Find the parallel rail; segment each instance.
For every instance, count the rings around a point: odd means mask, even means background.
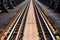
[[[25,27],[26,20],[28,13],[29,6],[30,2],[29,2],[25,11],[25,14],[20,26],[18,33],[15,40],[22,40]]]
[[[47,23],[53,34],[54,34],[54,33],[56,30],[49,21],[45,15],[44,9],[41,7],[39,2],[37,0],[36,3],[38,5],[39,9],[42,9],[40,11],[42,15]],[[57,39],[55,40],[60,39],[60,36],[58,35],[54,35],[56,38]]]
[[[50,27],[52,26],[47,22],[47,18],[45,17],[43,12],[42,11],[39,7],[39,4],[34,0],[33,0],[33,4],[35,15],[36,23],[38,31],[39,36],[38,34],[40,40],[56,40],[56,39],[52,31],[54,30],[51,31]],[[8,31],[4,38],[4,39],[0,39],[3,40],[23,40],[22,37],[23,39],[23,35],[25,27],[26,19],[28,16],[27,17],[28,12],[27,14],[29,7],[30,1],[27,1],[25,6],[21,13],[17,18],[15,22],[12,27],[11,27],[9,31],[7,30]],[[2,34],[1,38],[4,36]],[[4,33],[5,33],[5,32],[4,31]]]
[[[52,40],[56,40],[55,36],[54,35],[50,29],[49,26],[46,21],[43,15],[42,16],[43,11],[42,13],[40,8],[39,10],[38,4],[35,0],[34,2],[35,6],[39,13],[38,13],[40,20],[43,22],[41,22],[44,32],[45,30],[45,35],[46,37],[43,37],[48,40],[48,39]],[[41,17],[42,18],[40,18],[40,17]],[[47,36],[47,35],[48,35],[49,36]]]
[[[8,36],[12,28],[13,29],[14,24],[15,24],[15,27],[17,23],[16,21],[17,21],[17,19],[19,20],[18,17],[21,16],[22,13],[21,12],[25,9],[26,6],[28,1],[25,1],[21,6],[20,10],[18,12],[17,16],[12,19],[12,20],[1,34],[0,36],[0,40],[5,40],[6,37]],[[13,31],[11,33],[13,32]],[[16,24],[15,24],[16,23]]]
[[[26,15],[25,11],[27,10],[27,9],[29,2],[27,2],[26,6],[21,14],[17,20],[15,24],[11,30],[10,34],[7,36],[7,40],[17,40],[18,39],[18,35],[20,35],[18,34],[20,32],[19,30],[20,30],[24,28],[21,28],[20,24],[21,24],[22,20],[24,18],[24,15]],[[16,36],[16,39],[15,39]],[[16,30],[18,30],[16,31]],[[18,29],[17,28],[18,28]],[[21,29],[20,28],[21,28]],[[15,35],[14,35],[15,34]]]
[[[46,26],[40,15],[39,15],[38,11],[36,11],[36,13],[40,26],[39,28],[41,28],[44,39],[44,40],[53,40],[47,28],[46,28]],[[43,39],[42,37],[41,39]],[[37,10],[37,9],[36,9]],[[40,35],[41,35],[41,34]]]

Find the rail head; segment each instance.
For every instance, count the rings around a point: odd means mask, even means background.
[[[44,9],[41,7],[43,13],[42,14],[43,15],[51,30],[51,29],[54,35],[54,33],[56,31],[48,19],[47,19],[47,17],[45,16],[45,12]],[[56,39],[60,39],[60,36],[58,35],[55,36],[56,37]],[[40,5],[39,1],[36,1],[36,3],[38,3],[38,5]],[[43,14],[44,13],[44,14]]]
[[[19,9],[17,13],[18,13],[10,22],[7,26],[2,32],[0,35],[0,40],[4,40],[4,39],[8,33],[10,29],[11,29],[18,18],[20,14],[20,12],[22,8],[20,9]],[[25,2],[21,4],[21,7],[26,4],[26,0]]]
[[[47,28],[50,33],[53,40],[56,40],[54,36],[49,27],[49,26],[46,21],[44,17],[43,16],[42,12],[40,12],[38,6],[36,5],[39,12]],[[35,5],[37,3],[38,5],[38,2],[34,1],[36,2]]]
[[[11,31],[7,38],[7,40],[9,40],[15,28],[15,26],[16,28],[19,21],[25,10],[29,2],[30,1],[28,1],[25,6],[23,10],[18,18]]]

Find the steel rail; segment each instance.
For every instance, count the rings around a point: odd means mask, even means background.
[[[45,17],[45,19],[49,26],[52,32],[54,33],[56,30],[51,24],[44,14],[41,14]],[[60,36],[59,35],[55,35],[56,39],[60,39]],[[44,10],[41,5],[41,10],[42,8],[43,13],[46,13],[43,11]],[[37,1],[39,5],[40,5],[39,1]]]
[[[28,6],[25,12],[25,14],[20,26],[16,37],[15,40],[18,40],[19,35],[23,24],[25,18],[28,8]]]
[[[17,20],[11,31],[10,34],[8,35],[7,40],[9,40],[21,16],[21,17],[24,11],[26,9],[24,8],[24,9],[19,17]],[[25,6],[25,7],[27,7]]]
[[[35,7],[36,13],[36,14],[38,18],[40,25],[41,29],[43,33],[44,39],[47,40],[43,27],[41,23],[41,19],[40,21],[39,16],[37,13],[38,13]]]
[[[22,7],[23,9],[26,3],[26,1],[24,1],[24,2],[20,4],[20,8],[17,13],[19,13],[14,17],[13,18],[10,22],[2,32],[0,35],[0,40],[5,40],[5,39],[9,33],[8,33],[14,24],[18,18],[22,10]]]
[[[38,10],[41,16],[41,17],[43,20],[47,28],[50,33],[53,40],[56,40],[54,36],[49,27],[42,14],[39,10],[39,8],[36,3],[35,3]],[[36,2],[36,1],[35,0],[35,2]]]

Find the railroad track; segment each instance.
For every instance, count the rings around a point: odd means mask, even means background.
[[[45,14],[45,12],[43,8],[41,7],[39,2],[37,1],[35,1],[35,3],[39,12],[42,17],[43,15],[43,17],[46,22],[48,26],[48,30],[52,31],[50,32],[52,37],[54,36],[55,38],[55,40],[56,40],[60,39],[60,35],[59,34],[55,35],[54,33],[56,30],[52,25],[49,20]],[[53,36],[52,36],[52,35],[53,35]]]
[[[9,35],[7,35],[7,37],[5,38],[6,40],[21,40],[19,38],[22,37],[22,35],[18,36],[21,33],[22,34],[23,32],[24,27],[22,27],[22,22],[24,26],[24,22],[26,18],[27,12],[28,11],[28,7],[29,7],[29,2],[27,4],[24,10],[23,11],[13,27],[10,31]],[[20,31],[21,31],[21,32]],[[19,32],[20,32],[20,33]]]
[[[37,24],[38,30],[39,28],[38,32],[41,39],[39,40],[53,40],[51,36],[51,35],[46,27],[45,23],[44,22],[38,12],[36,8],[35,7],[36,14],[35,12]],[[39,24],[39,25],[38,26],[38,24]]]
[[[31,1],[25,1],[22,5],[20,10],[18,10],[18,14],[15,18],[14,16],[14,20],[13,18],[12,20],[5,29],[1,34],[0,36],[0,40],[11,40],[10,38],[14,38],[12,40],[13,40],[16,35],[17,35],[17,30],[18,32],[17,28],[18,30],[19,26],[20,25],[23,18],[23,15],[25,15],[25,11],[29,10],[28,9],[29,3]],[[16,29],[15,30],[15,28],[16,28]],[[14,34],[14,37],[13,36]]]
[[[28,0],[28,1],[24,9],[18,18],[13,26],[10,30],[8,34],[7,35],[4,40],[56,40],[55,36],[54,35],[51,31],[45,19],[39,10],[39,8],[35,1],[33,0],[31,0],[31,2]],[[33,9],[34,7],[34,11]],[[29,5],[30,5],[30,6],[29,7]],[[30,8],[31,8],[31,9],[30,10]],[[29,11],[28,12],[28,10],[29,10]]]
[[[40,29],[43,35],[43,37],[42,37],[43,39],[42,40],[56,40],[56,38],[55,37],[51,30],[50,30],[49,26],[43,16],[42,16],[41,12],[40,13],[41,9],[39,10],[39,8],[38,5],[36,4],[36,2],[34,2],[35,15],[36,15],[37,20],[39,21],[37,22],[38,24],[40,24]],[[39,23],[38,22],[39,22]],[[39,27],[38,27],[39,28]]]

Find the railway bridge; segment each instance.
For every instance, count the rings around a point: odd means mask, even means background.
[[[60,0],[0,0],[0,40],[60,40]]]

